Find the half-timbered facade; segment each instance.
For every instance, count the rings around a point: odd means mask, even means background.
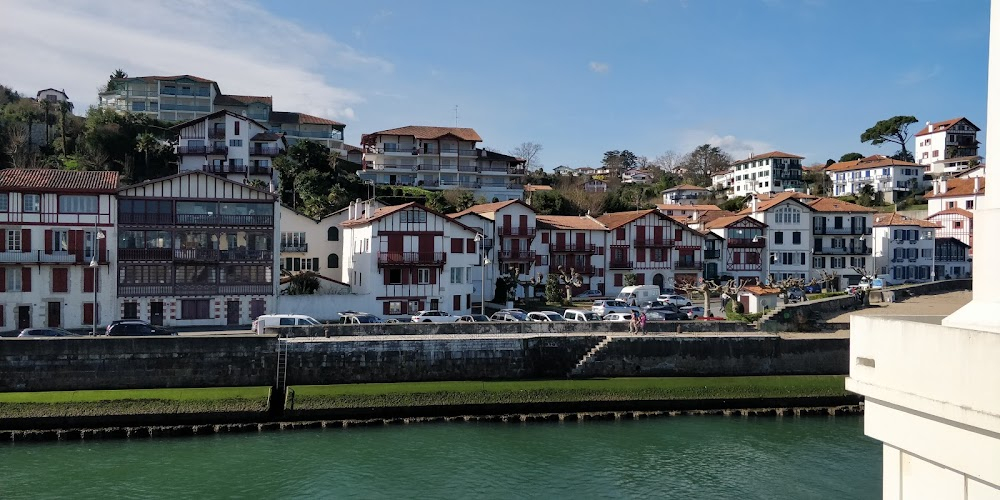
[[[679,272],[687,277],[697,277],[701,271],[703,237],[655,209],[630,212],[609,213],[597,218],[608,230],[606,256],[609,295],[617,294],[624,285],[624,275],[634,272],[637,284],[651,284],[659,286],[663,289],[672,286],[675,280],[675,273]],[[676,265],[683,262],[680,269]]]
[[[970,252],[971,247],[955,237],[938,237],[935,241],[935,260],[934,262],[936,279],[948,279],[967,278],[971,277],[972,267]]]
[[[563,216],[537,215],[539,236],[535,239],[534,248],[536,252],[534,273],[546,276],[551,272],[559,273],[561,268],[568,273],[572,271],[580,274],[582,285],[574,288],[573,293],[591,289],[605,290],[606,253],[608,230],[603,224],[589,216]]]
[[[413,202],[380,208],[363,217],[357,205],[342,226],[346,254],[349,249],[349,261],[345,262],[343,281],[351,285],[352,293],[373,295],[373,301],[381,305],[381,314],[390,317],[410,316],[421,310],[440,310],[455,314],[467,314],[471,307],[473,289],[472,276],[479,256],[475,239],[478,231],[444,215]]]
[[[734,215],[717,218],[706,223],[704,227],[723,238],[722,254],[725,264],[724,273],[719,279],[734,279],[744,282],[756,282],[764,280],[763,256],[766,252],[767,242],[764,236],[767,229],[767,225],[747,215]]]
[[[273,308],[278,285],[276,198],[272,193],[199,171],[191,171],[119,189],[118,194],[118,214],[117,265],[119,317],[143,319],[155,324],[176,325],[244,325]]]
[[[971,250],[973,239],[973,227],[974,217],[972,212],[964,209],[955,207],[946,209],[927,217],[927,220],[939,224],[937,231],[937,238],[954,238],[969,246]]]
[[[114,314],[106,314],[99,305],[112,303],[114,296],[113,249],[109,256],[107,241],[116,241],[115,214],[115,195],[118,185],[118,173],[95,171],[81,172],[47,169],[11,169],[0,170],[0,308],[0,331],[36,327],[89,328],[113,318]]]

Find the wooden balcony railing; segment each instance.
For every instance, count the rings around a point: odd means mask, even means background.
[[[634,244],[636,248],[669,248],[673,247],[675,243],[674,240],[668,240],[659,239],[661,240],[641,238],[634,239]]]
[[[378,262],[379,266],[434,266],[439,267],[444,265],[446,261],[446,254],[443,252],[379,252],[378,257]]]
[[[561,243],[555,243],[550,246],[550,251],[554,253],[594,253],[597,247],[593,244],[585,244]]]

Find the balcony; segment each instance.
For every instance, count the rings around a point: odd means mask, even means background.
[[[870,235],[873,230],[869,227],[848,227],[836,228],[821,226],[813,226],[813,233],[816,235]]]
[[[206,88],[184,89],[168,88],[161,88],[159,93],[162,95],[181,96],[200,97],[211,97],[210,89]]]
[[[506,262],[529,262],[535,259],[536,252],[534,251],[521,250],[517,251],[507,250],[501,250],[499,253],[499,259]]]
[[[182,155],[228,155],[228,146],[213,146],[177,146],[177,154]]]
[[[609,263],[609,269],[633,269],[633,261],[617,260],[610,260]]]
[[[233,250],[223,250],[219,251],[219,260],[223,262],[268,262],[273,260],[273,252],[270,250],[260,250],[237,249]]]
[[[143,261],[147,260],[162,261],[169,261],[173,259],[173,250],[170,248],[119,248],[117,255],[118,261]]]
[[[440,165],[434,164],[419,164],[421,165],[417,165],[417,170],[420,171],[440,171],[441,169]]]
[[[763,248],[767,242],[762,238],[758,239],[754,242],[754,238],[730,238],[726,241],[729,247],[738,248]]]
[[[207,214],[176,214],[176,224],[185,225],[202,225],[225,226],[269,226],[273,225],[273,217],[270,215],[229,215]]]
[[[443,252],[378,252],[378,262],[379,266],[417,266],[440,267],[444,265],[446,261],[446,254]]]
[[[168,103],[160,103],[160,111],[180,111],[203,112],[210,112],[210,106],[206,105],[188,105]]]
[[[339,131],[335,130],[329,131],[314,131],[292,130],[276,130],[272,132],[287,134],[288,137],[299,138],[328,139],[343,140],[343,134]]]
[[[858,247],[836,248],[831,247],[814,249],[813,253],[816,255],[871,255],[872,249],[865,246],[856,246]]]
[[[534,237],[536,233],[536,227],[520,226],[515,226],[513,227],[499,227],[498,231],[501,236],[524,237]]]
[[[219,250],[211,249],[175,249],[173,252],[175,262],[176,261],[215,262],[220,260],[220,255]]]
[[[459,149],[458,152],[459,156],[478,156],[478,151],[475,149]]]
[[[461,172],[471,172],[478,173],[481,171],[479,167],[474,165],[461,165],[459,166],[458,167],[458,171]]]
[[[555,253],[588,253],[592,254],[596,252],[596,246],[593,244],[578,244],[556,243],[550,246],[550,252]]]
[[[203,284],[118,284],[118,295],[131,297],[140,296],[198,295],[269,295],[274,293],[273,284],[267,283],[245,284],[220,284],[211,283]]]
[[[223,126],[219,128],[214,128],[209,130],[208,135],[210,139],[226,139],[226,130]]]
[[[308,247],[307,243],[301,243],[296,245],[288,244],[282,244],[280,247],[280,252],[284,253],[287,252],[308,252]]]
[[[702,269],[703,265],[702,261],[686,260],[677,260],[674,265],[675,269],[694,270],[698,270]]]
[[[250,165],[248,171],[248,175],[258,175],[271,176],[272,172],[271,167],[267,166],[255,165]]]
[[[709,250],[704,250],[704,257],[706,260],[719,259],[721,258],[721,250],[715,249]]]
[[[240,164],[203,164],[202,169],[205,173],[220,174],[247,174],[247,166]]]
[[[118,217],[119,224],[146,225],[172,225],[175,223],[173,214],[155,213],[123,213],[119,212]]]
[[[76,263],[89,264],[90,260],[89,255],[79,257],[78,254],[65,252],[53,252],[47,253],[42,250],[35,250],[26,252],[10,251],[0,252],[0,264],[10,263],[19,264],[71,264]],[[104,254],[98,256],[99,263],[108,263],[108,254],[105,250]]]
[[[494,246],[494,239],[492,238],[484,238],[480,243],[480,249],[491,250]]]
[[[261,156],[269,156],[273,157],[278,155],[283,151],[276,146],[257,146],[250,148],[250,155]]]
[[[673,247],[675,243],[674,240],[662,240],[648,239],[638,238],[634,240],[634,246],[637,248],[669,248]]]

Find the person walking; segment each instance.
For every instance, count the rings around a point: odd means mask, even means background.
[[[647,317],[645,312],[641,312],[638,319],[639,323],[639,327],[641,332],[641,334],[645,335],[647,333],[646,330]]]
[[[629,321],[629,334],[638,334],[638,326],[639,319],[635,312],[631,312],[631,317]]]

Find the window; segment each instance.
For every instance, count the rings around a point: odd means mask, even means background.
[[[430,270],[426,268],[417,268],[417,284],[430,284]]]
[[[306,242],[306,232],[281,232],[281,251],[288,251],[292,252],[301,251],[305,252],[307,247]]]
[[[6,212],[9,210],[8,206],[9,195],[6,193],[0,193],[0,212]]]
[[[620,228],[616,230],[616,240],[624,240],[625,238],[625,230],[624,228]]]
[[[933,150],[932,155],[932,157],[936,157],[935,158],[939,156],[939,150]]]
[[[244,142],[240,139],[231,139],[229,142],[229,146],[232,147],[242,147],[242,142]]]
[[[240,133],[240,126],[241,122],[239,121],[235,121],[234,124],[234,135],[239,135]]]
[[[798,231],[792,232],[792,244],[797,245],[801,244],[801,239],[802,241],[801,235],[802,237],[801,232]]]
[[[783,244],[783,232],[779,231],[778,231],[774,233],[774,240],[775,244]]]
[[[402,211],[400,217],[400,222],[405,223],[425,223],[427,218],[427,213],[422,210],[414,209]]]
[[[52,237],[51,248],[53,252],[65,253],[68,252],[68,230],[53,230],[51,233]]]
[[[68,279],[69,268],[52,268],[52,286],[51,291],[54,293],[64,293],[69,292]]]
[[[954,221],[953,224],[953,228],[956,229],[961,229],[962,227],[962,221]]]
[[[16,229],[7,230],[6,247],[7,251],[15,251],[17,252],[21,251],[21,243],[22,245],[21,236],[21,231]]]
[[[339,229],[336,227],[330,227],[328,230],[328,241],[339,241]]]
[[[181,300],[181,319],[187,320],[194,319],[210,319],[210,305],[211,301],[208,299],[187,299],[185,300]]]
[[[328,260],[327,267],[331,269],[335,269],[339,268],[339,258],[337,254],[328,254]]]
[[[784,206],[777,209],[775,215],[775,222],[778,224],[800,224],[801,214],[800,210],[788,206]]]
[[[58,207],[60,213],[72,213],[95,214],[98,212],[98,196],[74,195],[60,195],[58,198]]]
[[[825,257],[813,257],[813,262],[812,267],[817,268],[825,268]]]
[[[35,213],[39,212],[40,208],[40,195],[36,194],[24,194],[22,204],[23,208],[23,212],[30,213]]]
[[[388,303],[388,315],[398,315],[402,314],[402,306],[404,304],[400,301],[392,301]]]
[[[549,242],[549,233],[550,232],[546,231],[541,233],[541,243],[544,244],[548,244]]]
[[[7,268],[6,273],[6,285],[5,292],[22,292],[22,273],[16,268]]]
[[[398,285],[402,284],[402,269],[390,269],[388,273],[388,278],[389,284]]]
[[[451,268],[450,275],[451,273],[451,278],[450,283],[455,284],[462,284],[465,272],[464,272],[463,268]]]
[[[956,206],[956,202],[952,201],[948,201],[950,202],[947,202],[947,208],[955,208]]]
[[[133,101],[131,111],[134,112],[144,112],[145,110],[145,102],[137,101]]]
[[[842,229],[843,227],[844,218],[841,216],[838,216],[834,217],[834,228],[837,229]]]
[[[123,306],[123,319],[138,319],[138,303],[134,302],[126,302]]]
[[[967,200],[965,203],[965,208],[968,210],[970,210],[974,208],[974,201],[972,200]],[[0,207],[0,210],[2,210],[2,207]]]

